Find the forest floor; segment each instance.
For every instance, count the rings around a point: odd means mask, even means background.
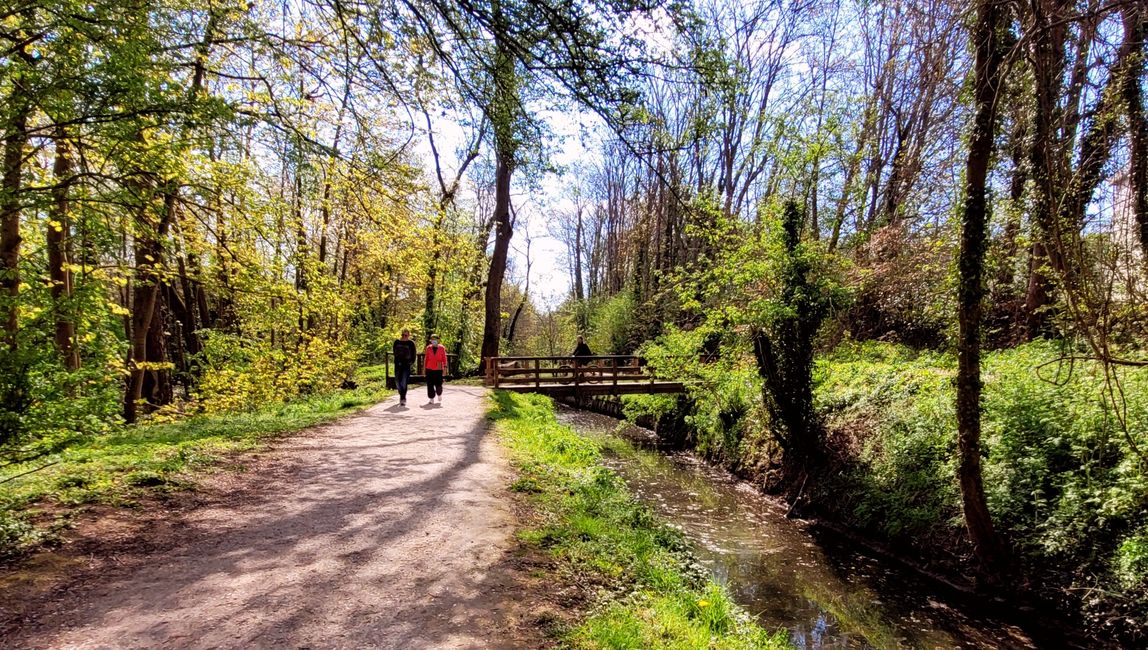
[[[246,472],[218,471],[196,489],[135,510],[107,508],[101,516],[85,518],[61,549],[41,552],[23,562],[0,583],[0,647],[106,648],[115,647],[374,647],[441,648],[535,647],[547,644],[528,620],[532,616],[522,590],[528,562],[516,554],[513,533],[518,522],[506,490],[512,474],[497,441],[488,432],[486,392],[476,387],[447,386],[444,405],[427,406],[414,389],[410,407],[400,407],[396,397],[353,416],[285,438],[264,451],[240,458]]]

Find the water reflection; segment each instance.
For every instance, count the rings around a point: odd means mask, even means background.
[[[823,549],[773,501],[686,453],[663,454],[649,448],[655,440],[651,432],[631,426],[619,426],[617,420],[575,409],[561,408],[559,418],[582,432],[593,435],[618,434],[635,444],[609,444],[608,463],[623,476],[632,491],[686,536],[704,568],[767,629],[787,629],[796,648],[812,650],[847,648],[1035,648],[1020,629],[1003,623],[970,616],[929,596],[929,590],[910,576],[889,569],[846,548]]]

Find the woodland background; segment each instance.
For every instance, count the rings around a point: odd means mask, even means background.
[[[844,522],[943,572],[977,574],[980,586],[1053,602],[1091,635],[1135,641],[1148,632],[1148,284],[1148,122],[1144,113],[1146,9],[1132,0],[948,1],[705,0],[677,2],[226,0],[103,1],[17,0],[0,11],[0,317],[0,442],[7,474],[24,473],[82,443],[132,426],[288,401],[348,386],[358,365],[376,363],[400,327],[438,334],[458,358],[456,375],[476,371],[486,355],[567,353],[580,332],[596,353],[644,353],[664,376],[697,381],[687,397],[629,398],[629,412],[658,416],[660,431],[789,497],[802,511]],[[567,251],[570,293],[558,306],[544,304],[530,287],[530,247],[515,263],[509,245],[520,223],[515,200],[552,176],[553,114],[588,120],[592,155],[564,175],[567,197],[542,218]],[[464,136],[444,139],[436,126],[446,119]],[[5,523],[9,544],[25,529]]]

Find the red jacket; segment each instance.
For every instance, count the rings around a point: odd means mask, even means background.
[[[444,346],[440,345],[436,347],[432,345],[428,345],[425,351],[425,370],[446,370],[448,361],[447,354]]]

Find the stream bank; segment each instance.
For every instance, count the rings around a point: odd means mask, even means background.
[[[582,433],[602,439],[609,452],[606,462],[626,480],[628,489],[684,534],[706,571],[767,629],[786,628],[794,646],[801,648],[908,647],[937,648],[1013,648],[1064,647],[1066,637],[1042,638],[1040,627],[999,617],[1000,605],[978,606],[907,571],[874,558],[852,540],[826,532],[786,518],[786,507],[751,486],[685,452],[660,449],[654,433],[601,415],[559,405],[559,419]]]

